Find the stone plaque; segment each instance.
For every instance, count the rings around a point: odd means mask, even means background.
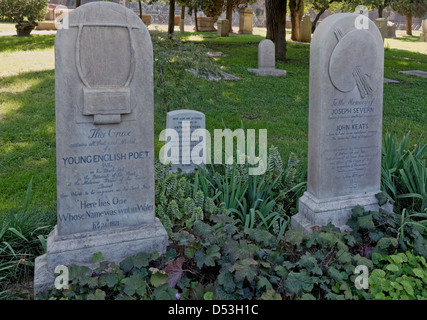
[[[170,143],[170,148],[165,148],[165,158],[171,158],[172,164],[172,168],[175,172],[179,169],[186,173],[193,172],[196,166],[206,162],[206,138],[202,135],[193,136],[194,140],[192,137],[193,133],[198,129],[205,130],[205,115],[201,112],[193,110],[175,110],[167,113],[166,128],[176,130],[180,141],[166,141],[166,143]],[[194,159],[202,160],[202,163],[197,163],[198,161]],[[174,152],[175,149],[178,152]]]
[[[286,75],[286,70],[276,69],[275,66],[275,44],[270,39],[265,39],[259,42],[258,49],[258,69],[247,69],[248,71],[257,75],[258,76],[282,76]]]
[[[154,179],[153,57],[150,34],[141,19],[130,10],[118,4],[105,2],[94,2],[79,7],[69,15],[68,27],[58,31],[55,41],[55,77],[57,184],[57,225],[47,241],[47,254],[36,259],[36,274],[43,267],[50,272],[59,264],[90,264],[92,255],[101,251],[105,260],[118,262],[130,255],[142,251],[163,253],[167,244],[167,235],[159,220],[155,216]],[[36,275],[35,291],[45,279],[38,279]]]
[[[367,29],[356,28],[358,14],[349,13],[332,15],[323,21],[316,30],[312,40],[310,55],[309,143],[308,158],[308,191],[299,199],[299,213],[291,219],[293,227],[311,233],[311,227],[325,225],[331,222],[342,229],[346,228],[346,223],[354,206],[361,205],[368,209],[378,210],[378,202],[374,195],[380,191],[382,131],[383,76],[384,49],[381,35],[374,23],[370,20]]]

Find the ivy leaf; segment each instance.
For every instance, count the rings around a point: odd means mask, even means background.
[[[248,281],[252,281],[255,277],[257,274],[257,263],[254,259],[250,258],[245,258],[247,259],[239,260],[235,263],[233,265],[229,270],[230,272],[234,272],[236,281],[242,281],[246,278]]]
[[[272,287],[272,285],[268,279],[262,276],[261,276],[257,278],[259,279],[258,280],[256,285],[257,289],[260,289],[264,287],[267,289],[273,288]]]
[[[211,237],[213,237],[212,236],[214,229],[209,225],[199,220],[196,220],[193,225],[193,231],[198,235],[202,236],[202,237],[207,239]]]
[[[176,259],[167,265],[164,269],[167,275],[167,279],[166,280],[168,284],[169,284],[171,288],[174,288],[181,278],[183,274],[183,271],[182,266],[185,260],[185,258],[181,256]]]
[[[158,287],[166,283],[168,275],[158,270],[154,270],[154,271],[151,276],[150,281],[153,286],[157,288]],[[151,267],[150,269],[152,269]]]
[[[123,282],[125,284],[124,288],[124,292],[128,295],[131,296],[137,293],[140,297],[141,296],[145,295],[146,291],[146,282],[142,280],[139,276],[135,275],[133,275],[128,278],[124,279]]]
[[[387,254],[388,252],[396,249],[398,245],[398,241],[394,238],[389,237],[385,237],[381,239],[380,239],[374,249],[375,252],[382,254]]]
[[[262,294],[261,299],[264,300],[282,300],[281,295],[274,290],[275,289],[269,288]]]
[[[286,242],[290,243],[292,245],[301,245],[304,239],[304,234],[296,230],[290,229],[292,230],[288,230],[285,235]]]
[[[106,286],[109,288],[114,288],[115,285],[118,284],[119,280],[117,276],[117,275],[109,273],[110,274],[104,274],[100,276],[99,281],[99,285],[102,286]]]
[[[220,253],[219,252],[220,248],[216,245],[212,245],[207,248],[205,253],[201,250],[197,251],[194,258],[196,262],[198,267],[202,269],[203,265],[210,266],[215,266],[215,260],[221,257]]]
[[[147,253],[143,252],[141,252],[134,256],[132,259],[134,267],[138,268],[147,267],[149,264],[151,255]]]
[[[153,298],[157,300],[176,300],[176,295],[178,292],[179,291],[175,289],[170,287],[167,283],[155,288],[153,292]]]
[[[120,268],[126,273],[131,271],[134,266],[133,259],[133,257],[129,257],[120,262]]]
[[[218,284],[222,285],[224,289],[224,291],[228,293],[232,293],[234,292],[236,287],[233,276],[228,270],[231,265],[228,265],[228,269],[227,266],[223,266],[217,278]]]
[[[357,220],[360,228],[364,230],[374,230],[375,228],[375,226],[372,219],[372,214],[368,214],[370,215],[362,216],[358,217]]]
[[[182,231],[178,233],[172,233],[171,238],[173,240],[177,243],[178,246],[183,246],[187,247],[188,246],[193,242],[194,242],[195,238],[194,236],[186,231]]]
[[[313,288],[313,283],[311,278],[308,274],[306,270],[302,270],[301,272],[290,272],[287,278],[284,282],[284,286],[286,291],[288,295],[297,295],[301,293],[302,291],[306,292],[310,292]]]
[[[103,290],[97,289],[96,289],[94,293],[92,293],[87,296],[87,300],[105,300],[106,294]]]
[[[259,229],[249,229],[245,230],[245,232],[249,237],[251,239],[259,243],[263,242],[265,246],[272,246],[275,242],[276,238],[269,232],[265,230]]]
[[[363,216],[364,214],[364,208],[362,206],[358,205],[352,209],[352,217],[356,218],[359,217]]]

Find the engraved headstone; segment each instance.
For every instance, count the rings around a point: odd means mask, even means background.
[[[165,159],[168,158],[172,161],[172,169],[177,172],[179,168],[184,172],[188,173],[193,172],[197,165],[201,165],[206,162],[206,137],[204,136],[205,124],[205,115],[201,112],[193,110],[176,110],[167,113],[166,128],[169,129],[175,130],[178,135],[178,139],[172,140],[172,136],[170,137],[170,141],[165,141],[168,147],[164,149],[165,155]]]
[[[327,17],[316,30],[311,41],[310,60],[317,63],[310,63],[308,166],[308,183],[307,190],[299,200],[299,213],[292,217],[292,227],[309,234],[314,226],[323,226],[331,223],[343,230],[347,229],[346,223],[351,214],[351,210],[357,205],[364,206],[366,210],[378,210],[378,201],[375,196],[380,190],[382,131],[383,77],[384,51],[382,37],[374,22],[370,21],[366,29],[355,27],[355,20],[359,14],[349,13],[341,13]]]
[[[276,69],[275,66],[275,47],[274,42],[268,39],[265,39],[259,42],[258,49],[258,69],[246,69],[250,72],[254,73],[259,76],[279,76],[286,75],[286,70]]]
[[[59,30],[55,40],[55,75],[57,186],[57,224],[47,241],[47,253],[36,259],[35,274],[35,292],[51,282],[54,268],[58,265],[80,264],[91,266],[93,253],[101,252],[106,261],[119,262],[126,257],[139,252],[164,252],[167,244],[167,233],[155,215],[154,182],[153,55],[150,34],[141,19],[129,9],[114,3],[94,2],[79,7],[69,15],[68,28]]]

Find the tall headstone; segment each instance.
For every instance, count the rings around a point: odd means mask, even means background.
[[[302,42],[309,43],[311,42],[312,30],[312,23],[309,15],[304,15],[304,16],[301,22],[300,33],[300,41]]]
[[[422,24],[420,37],[420,41],[423,42],[427,42],[427,18],[426,18],[422,20]]]
[[[229,35],[229,26],[230,24],[228,19],[221,19],[223,20],[218,20],[217,23],[218,36],[223,37],[228,37]]]
[[[252,34],[253,30],[253,25],[254,13],[252,9],[248,7],[247,8],[243,8],[239,10],[239,30],[238,32],[242,34]]]
[[[355,28],[361,24],[354,21],[360,16],[353,13],[339,13],[326,18],[316,29],[311,42],[310,64],[308,167],[308,183],[307,190],[299,200],[299,213],[291,218],[292,227],[309,234],[314,226],[322,226],[332,223],[343,230],[347,228],[346,223],[351,214],[351,210],[357,205],[364,206],[366,210],[378,210],[378,201],[375,196],[380,190],[382,130],[383,78],[384,48],[381,33],[370,19],[366,29]]]
[[[250,72],[254,73],[259,76],[279,76],[286,75],[286,70],[275,69],[275,46],[273,42],[269,39],[265,39],[260,42],[258,48],[258,69],[246,69]]]
[[[52,283],[53,271],[57,265],[77,264],[91,266],[93,253],[101,252],[106,261],[119,262],[128,256],[141,252],[165,252],[168,240],[167,233],[155,215],[154,180],[153,53],[150,35],[142,20],[130,10],[118,4],[106,2],[94,2],[79,7],[69,15],[68,27],[58,31],[55,41],[55,87],[57,182],[57,225],[47,239],[47,254],[36,258],[35,275],[35,292]]]
[[[177,134],[178,139],[172,140],[173,136],[170,137],[171,141],[166,141],[166,144],[170,144],[169,147],[164,149],[165,154],[165,158],[171,159],[172,163],[172,170],[177,172],[179,168],[184,172],[189,173],[193,172],[197,165],[201,165],[206,162],[207,151],[206,146],[206,137],[203,133],[205,129],[205,115],[201,112],[193,110],[187,110],[183,109],[172,111],[167,113],[166,128],[175,130]],[[200,131],[195,133],[195,129]]]

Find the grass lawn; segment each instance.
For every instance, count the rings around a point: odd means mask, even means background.
[[[305,162],[307,154],[309,59],[309,45],[289,42],[287,54],[288,63],[277,63],[275,67],[288,70],[286,78],[258,77],[245,70],[257,67],[257,45],[263,38],[262,29],[253,35],[232,34],[227,38],[218,38],[215,33],[199,33],[187,32],[180,36],[182,40],[202,43],[212,51],[221,51],[227,56],[215,58],[224,71],[240,77],[240,81],[210,82],[196,78],[189,74],[185,78],[192,85],[181,108],[199,110],[206,114],[207,127],[213,134],[213,129],[223,129],[224,125],[233,130],[242,126],[246,129],[268,129],[268,145],[276,145],[283,155],[293,151]],[[54,35],[35,35],[28,37],[0,36],[0,213],[22,206],[28,181],[33,177],[33,194],[31,206],[44,210],[54,210],[56,203],[54,66]],[[427,105],[426,98],[427,79],[401,74],[397,71],[415,69],[427,71],[427,43],[421,44],[410,38],[386,40],[385,61],[385,77],[399,80],[400,84],[384,84],[384,120],[383,133],[394,131],[400,136],[411,130],[410,143],[426,142]],[[160,103],[159,93],[155,92],[155,144],[157,153],[162,144],[158,139],[160,131],[165,128],[166,110]],[[11,24],[0,24],[0,33],[9,28]],[[404,50],[413,47],[412,51]]]

